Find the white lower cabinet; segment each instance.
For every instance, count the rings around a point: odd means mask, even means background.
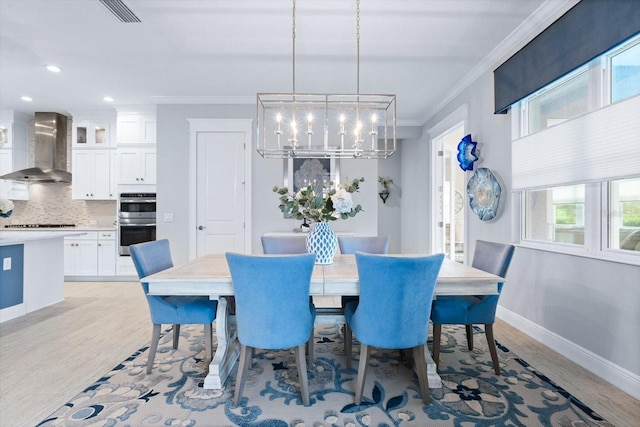
[[[98,233],[98,244],[97,251],[98,267],[97,274],[100,276],[112,276],[116,275],[116,231],[102,231]]]
[[[116,231],[89,231],[84,235],[65,238],[64,271],[65,276],[114,276],[116,272]]]
[[[93,276],[97,275],[97,232],[88,232],[84,235],[65,238],[65,265],[64,272],[65,276]]]

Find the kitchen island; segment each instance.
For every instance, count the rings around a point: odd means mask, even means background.
[[[64,238],[70,236],[78,236],[86,233],[80,231],[0,231],[0,323],[56,303],[64,300]]]

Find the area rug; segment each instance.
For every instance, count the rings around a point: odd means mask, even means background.
[[[372,348],[363,401],[359,406],[353,402],[359,344],[354,343],[353,369],[346,369],[343,338],[338,325],[317,325],[315,333],[315,363],[309,370],[310,406],[304,407],[300,398],[295,357],[292,351],[255,351],[253,367],[247,375],[243,396],[237,408],[232,401],[235,385],[235,371],[223,390],[204,390],[202,386],[208,366],[205,362],[201,327],[182,327],[179,349],[173,351],[170,333],[165,332],[161,339],[152,374],[146,375],[147,346],[142,348],[41,422],[38,426],[263,426],[267,427],[374,426],[609,426],[612,425],[498,342],[498,347],[502,376],[495,376],[482,328],[475,328],[474,351],[468,351],[463,327],[443,326],[440,371],[444,387],[431,390],[431,405],[423,405],[416,375],[408,368],[402,352]]]

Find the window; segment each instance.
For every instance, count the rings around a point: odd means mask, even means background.
[[[534,241],[562,243],[576,245],[584,245],[585,221],[585,185],[573,185],[575,186],[559,187],[549,189],[525,191],[525,238]]]
[[[520,240],[523,246],[640,265],[640,157],[637,148],[637,136],[640,132],[640,121],[636,119],[640,110],[640,34],[525,99],[519,104],[520,114],[513,114],[513,120],[520,120],[513,138],[512,155],[513,174],[512,179],[513,190],[522,192]]]
[[[541,92],[528,100],[528,133],[533,133],[588,112],[588,79],[589,75],[587,69],[583,68],[579,72],[575,73],[564,81],[547,90]]]
[[[640,178],[611,181],[609,184],[609,206],[608,210],[609,226],[609,248],[630,251],[640,251]]]
[[[636,40],[635,43],[623,47],[609,56],[611,73],[611,103],[623,100],[635,95],[640,94],[640,40]]]

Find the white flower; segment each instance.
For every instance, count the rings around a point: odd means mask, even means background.
[[[14,209],[14,205],[12,201],[5,198],[0,197],[0,215],[6,215],[6,214]]]
[[[338,188],[335,193],[331,198],[334,208],[338,213],[348,213],[352,210],[353,206],[353,201],[350,193],[343,188]]]

